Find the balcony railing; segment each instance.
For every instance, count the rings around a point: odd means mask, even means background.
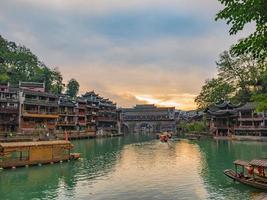
[[[56,107],[58,106],[58,102],[56,101],[43,100],[35,99],[28,99],[26,98],[24,102],[25,104],[38,105],[43,105],[52,106],[56,106]]]
[[[87,115],[86,114],[85,112],[79,112],[78,115],[83,116]]]
[[[46,122],[41,123],[41,126],[40,123],[30,122],[22,122],[21,127],[22,128],[30,128],[38,130],[36,131],[41,130],[39,131],[43,130],[47,129],[45,128],[51,129],[55,128],[56,123],[54,122],[55,123],[49,122],[50,123]]]
[[[26,116],[40,118],[58,118],[59,116],[57,112],[46,112],[38,111],[40,112],[36,111],[30,111],[26,110],[28,111],[23,111],[22,114],[24,116]]]
[[[75,115],[75,112],[73,111],[60,111],[59,114],[64,115]]]
[[[24,110],[23,113],[28,114],[45,114],[54,115],[58,115],[58,112],[44,111],[29,110]]]
[[[14,107],[3,107],[5,108],[0,107],[0,113],[18,113],[19,109],[18,111],[18,108]]]
[[[117,119],[109,117],[99,117],[98,116],[97,121],[101,121],[112,122],[117,121]]]
[[[4,97],[0,98],[0,102],[18,102],[19,101],[18,98],[2,98]]]
[[[97,115],[97,112],[93,111],[89,111],[88,110],[87,115]]]
[[[247,125],[243,125],[241,126],[235,126],[234,128],[238,130],[264,130],[262,129],[267,130],[267,126],[259,126]]]
[[[253,116],[255,117],[249,116],[241,116],[243,117],[239,117],[238,120],[239,121],[260,121],[264,120],[264,117],[262,116]]]
[[[76,125],[76,122],[74,121],[60,121],[56,124],[59,125],[74,125],[72,126]]]
[[[18,120],[14,120],[6,119],[7,120],[3,119],[0,119],[0,124],[3,125],[17,125],[18,124]]]

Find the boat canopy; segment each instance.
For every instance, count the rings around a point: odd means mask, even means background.
[[[0,143],[0,152],[4,152],[9,149],[9,150],[14,149],[26,148],[31,147],[49,146],[60,145],[69,146],[71,149],[72,145],[69,141],[63,140],[56,140],[54,141],[45,141],[27,142],[16,142],[4,143]]]
[[[267,159],[263,160],[258,160],[254,159],[256,160],[252,160],[249,164],[253,166],[267,167]]]
[[[236,165],[244,166],[248,166],[250,163],[248,161],[242,160],[235,160],[234,163]]]

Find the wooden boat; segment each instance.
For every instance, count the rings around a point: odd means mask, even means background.
[[[170,135],[172,134],[166,133],[162,134],[159,136],[160,141],[163,142],[168,142],[169,138],[170,140],[172,136]]]
[[[0,143],[0,168],[13,168],[34,165],[47,164],[52,163],[78,159],[81,155],[78,153],[69,153],[73,146],[69,141],[61,140],[57,140],[55,141],[48,141],[26,142],[18,142],[4,143]]]
[[[247,185],[260,189],[267,191],[267,179],[258,177],[259,176],[255,176],[254,169],[260,167],[263,169],[263,174],[265,174],[265,168],[267,168],[267,160],[253,160],[249,162],[247,161],[240,160],[236,160],[235,162],[234,160],[235,167],[235,171],[231,169],[228,169],[224,170],[224,174],[235,181],[237,181],[246,185]],[[245,168],[248,166],[250,166],[249,171],[248,169],[248,174],[245,174]],[[241,166],[242,168],[242,172],[238,173],[238,167]]]

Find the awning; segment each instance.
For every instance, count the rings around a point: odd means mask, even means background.
[[[236,160],[235,159],[234,164],[242,166],[248,166],[249,164],[249,162],[244,160]]]
[[[267,167],[267,160],[258,160],[254,159],[256,160],[252,160],[249,164],[253,166],[258,166]]]

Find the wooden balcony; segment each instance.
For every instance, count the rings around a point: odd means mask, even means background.
[[[6,119],[7,120],[4,119],[0,119],[0,125],[17,125],[18,124],[18,120],[14,120]]]
[[[75,116],[76,115],[74,111],[70,112],[72,111],[64,111],[62,112],[63,111],[59,112],[59,115],[63,115],[67,116],[65,115],[70,116]]]
[[[76,126],[76,122],[74,121],[59,121],[61,122],[57,122],[57,126]]]
[[[57,101],[42,100],[34,99],[28,99],[26,98],[24,102],[24,104],[33,105],[41,105],[46,106],[57,107],[59,106]]]
[[[0,107],[0,113],[18,113],[19,112],[18,108],[12,107],[6,107],[4,108]]]
[[[21,124],[21,128],[24,129],[36,129],[37,131],[40,130],[46,130],[44,129],[46,128],[50,129],[54,129],[56,125],[55,123],[46,123],[48,122],[41,123],[45,128],[41,129],[43,128],[38,128],[40,125],[40,123],[31,122],[22,122]]]
[[[22,114],[22,116],[26,117],[41,118],[58,118],[59,116],[57,112],[42,112],[38,111],[40,112],[36,111],[23,111]]]
[[[264,119],[264,117],[260,116],[255,117],[247,116],[241,116],[243,117],[239,117],[238,120],[239,121],[263,121]]]
[[[84,120],[79,120],[78,122],[78,126],[79,125],[85,126],[86,125],[86,121]]]
[[[20,101],[16,98],[0,98],[0,102],[6,102],[17,103]]]
[[[241,125],[243,126],[235,126],[234,129],[237,130],[267,130],[267,126],[247,126]]]
[[[84,112],[78,112],[78,116],[85,116],[87,114]]]
[[[90,115],[96,116],[97,114],[97,112],[93,111],[89,111],[85,114]]]
[[[117,120],[117,119],[110,117],[99,117],[98,116],[97,121],[108,122],[116,122]]]

